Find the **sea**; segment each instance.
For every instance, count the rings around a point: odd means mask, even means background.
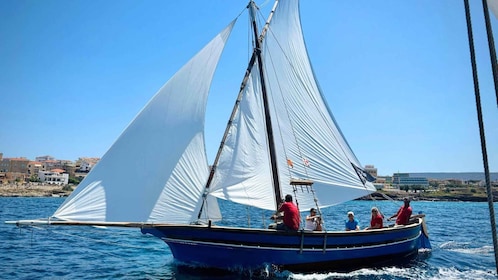
[[[493,241],[488,203],[472,202],[415,201],[411,203],[414,213],[424,213],[432,247],[431,251],[420,251],[416,259],[403,265],[374,268],[365,268],[353,271],[339,272],[292,273],[288,271],[274,271],[268,274],[254,273],[234,273],[194,269],[186,269],[176,263],[167,245],[160,240],[149,235],[144,235],[137,229],[56,226],[18,227],[4,221],[50,217],[65,198],[40,197],[35,198],[17,197],[0,197],[0,279],[7,279],[262,279],[455,279],[497,279]],[[391,216],[401,205],[401,201],[352,201],[322,210],[322,214],[327,230],[342,230],[347,211],[353,211],[362,228],[368,226],[371,207],[378,207],[386,217]],[[222,210],[228,211],[228,219],[222,222],[241,225],[262,226],[269,222],[264,220],[264,216],[245,218],[247,211],[241,207],[222,203]]]

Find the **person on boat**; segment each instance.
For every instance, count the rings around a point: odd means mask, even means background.
[[[279,213],[283,212],[283,223],[277,223],[276,230],[298,230],[300,223],[300,215],[297,207],[292,201],[292,195],[288,194],[285,197],[285,202],[281,204],[277,212]],[[272,219],[279,219],[278,215],[272,215]]]
[[[317,216],[317,212],[315,208],[311,208],[310,211],[310,215],[306,216],[305,230],[314,231],[322,231],[321,221],[321,217]]]
[[[354,218],[354,212],[350,211],[347,214],[348,220],[346,220],[345,225],[345,230],[347,231],[358,230],[360,229],[358,220]]]
[[[378,229],[383,228],[383,217],[380,213],[377,207],[372,207],[371,212],[371,219],[370,226],[366,228],[366,230],[373,229]]]
[[[395,214],[389,218],[388,217],[388,221],[392,220],[395,217],[397,217],[395,225],[405,225],[409,223],[410,218],[412,214],[412,209],[410,205],[410,199],[406,196],[404,199],[404,205],[400,207],[396,214]]]

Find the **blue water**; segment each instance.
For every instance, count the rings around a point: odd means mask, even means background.
[[[30,219],[50,216],[65,198],[0,198],[0,278],[5,279],[197,279],[244,279],[249,277],[230,274],[215,274],[208,271],[184,270],[176,266],[167,245],[154,237],[142,234],[136,229],[107,229],[88,227],[63,227],[57,226],[30,228],[18,228],[14,225],[4,224],[6,220]],[[330,273],[294,274],[285,271],[277,274],[271,278],[290,279],[497,279],[488,207],[488,203],[446,202],[423,202],[415,201],[411,203],[415,212],[422,211],[427,215],[426,219],[433,249],[430,253],[420,253],[418,258],[410,264],[402,267],[388,267],[376,269],[363,269],[347,273]],[[327,229],[332,230],[342,229],[347,211],[354,211],[362,227],[366,227],[369,220],[369,209],[373,206],[379,207],[388,217],[400,206],[399,202],[385,201],[353,201],[348,203],[325,210],[323,214]],[[234,208],[226,224],[245,224],[250,220],[252,226],[260,226],[269,221],[263,221],[261,216],[253,215],[248,221],[245,217],[245,209]],[[234,206],[221,205],[225,208]]]

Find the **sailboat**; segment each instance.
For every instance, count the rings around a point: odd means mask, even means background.
[[[262,228],[216,225],[224,219],[219,204],[221,200],[274,213],[285,195],[291,194],[301,211],[307,211],[312,207],[322,209],[374,193],[376,189],[346,140],[323,97],[308,57],[301,26],[298,0],[276,0],[264,25],[258,26],[256,16],[258,8],[252,0],[247,4],[253,36],[253,49],[240,86],[234,93],[235,103],[213,163],[207,160],[204,126],[208,93],[219,60],[236,20],[232,21],[174,75],[149,101],[86,177],[49,219],[15,221],[19,226],[33,224],[134,227],[165,241],[178,264],[227,270],[264,268],[269,265],[292,271],[327,270],[348,267],[357,267],[416,256],[421,245],[429,247],[423,217],[413,217],[409,224],[365,231],[310,231],[301,228],[296,231],[277,230],[269,227]]]

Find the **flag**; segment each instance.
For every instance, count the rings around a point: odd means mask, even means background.
[[[306,167],[309,167],[310,165],[310,163],[308,159],[304,158],[303,157],[303,162]]]
[[[287,163],[290,168],[293,168],[293,163],[291,159],[287,159]]]
[[[377,179],[363,169],[359,167],[354,164],[352,164],[352,165],[357,173],[359,177],[363,184],[365,184],[366,181],[371,182],[373,182]]]

